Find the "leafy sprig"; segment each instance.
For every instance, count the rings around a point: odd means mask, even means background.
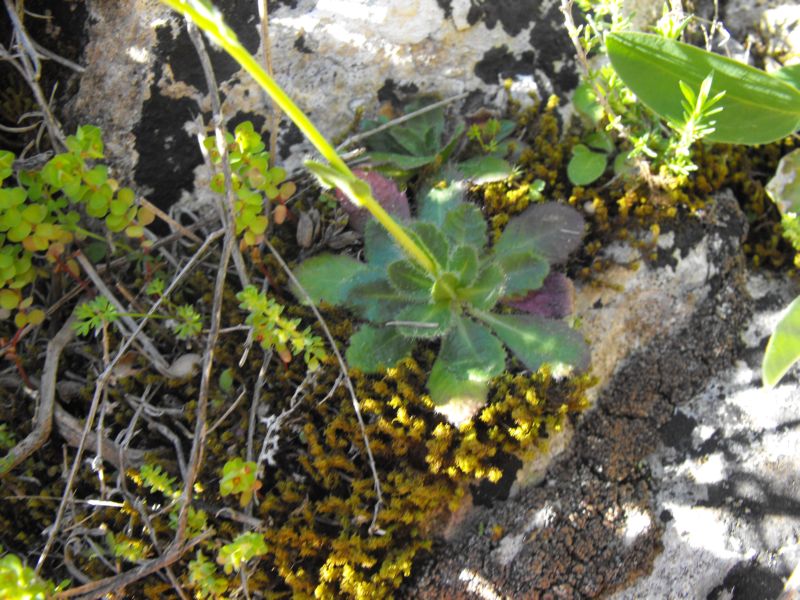
[[[310,371],[316,370],[327,356],[322,339],[312,334],[309,327],[299,331],[300,319],[289,319],[283,316],[285,307],[258,290],[255,286],[248,286],[236,295],[241,308],[249,312],[245,322],[253,328],[255,338],[264,349],[274,349],[284,362],[289,362],[293,356],[302,356]]]

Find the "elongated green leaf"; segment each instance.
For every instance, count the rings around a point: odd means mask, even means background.
[[[560,321],[545,319],[532,315],[502,315],[477,311],[474,315],[490,326],[494,332],[528,369],[536,372],[544,363],[563,363],[572,365],[581,370],[587,368],[589,361],[589,350],[581,334]]]
[[[793,65],[785,66],[781,68],[774,73],[774,76],[788,83],[794,87],[800,90],[800,64],[795,64]]]
[[[577,249],[583,236],[584,222],[580,214],[574,209],[565,205],[550,202],[531,206],[509,222],[494,248],[495,255],[513,254],[523,251],[531,251],[545,258],[552,264],[563,263],[571,252]]]
[[[350,257],[330,254],[321,254],[305,261],[293,271],[295,275],[314,303],[318,303],[323,300],[335,305],[340,305],[344,303],[348,291],[355,277],[367,271],[366,265]],[[305,298],[302,293],[295,289],[294,293],[302,302]]]
[[[462,203],[466,188],[465,182],[458,180],[449,180],[445,179],[437,183],[422,193],[419,202],[418,215],[421,220],[442,227],[447,214]]]
[[[442,366],[454,374],[464,375],[467,380],[484,381],[503,372],[505,368],[505,351],[500,341],[484,326],[469,318],[458,315],[453,315],[451,329],[443,341],[438,360],[442,360]]]
[[[424,134],[408,127],[394,127],[389,129],[388,133],[397,143],[401,145],[406,152],[413,156],[425,156],[435,154],[436,149],[431,150],[426,144]]]
[[[458,281],[460,287],[466,287],[470,285],[474,282],[478,272],[478,255],[476,249],[470,246],[458,246],[451,254],[447,267],[449,271],[457,275]]]
[[[433,224],[421,222],[417,222],[412,225],[412,231],[415,237],[428,252],[431,258],[442,268],[446,267],[449,257],[450,247],[446,238],[442,232]]]
[[[682,94],[679,87],[680,80],[697,93],[705,77],[714,75],[710,98],[722,91],[727,92],[718,104],[724,110],[714,115],[715,131],[706,138],[712,141],[742,144],[760,144],[780,139],[794,132],[800,125],[800,90],[780,79],[726,57],[711,53],[693,46],[656,35],[639,33],[614,33],[606,36],[606,48],[612,65],[622,80],[637,96],[640,100],[661,117],[676,122],[683,122]]]
[[[407,325],[397,325],[399,332],[404,336],[414,338],[435,338],[444,335],[450,327],[452,315],[450,304],[446,302],[439,302],[420,305],[411,305],[400,311],[395,319],[399,322],[407,322]]]
[[[505,294],[505,283],[506,277],[504,272],[496,263],[490,262],[481,269],[475,282],[470,286],[459,291],[458,295],[460,299],[481,310],[488,310],[495,306],[500,298]]]
[[[366,325],[360,328],[351,338],[346,354],[346,359],[349,365],[359,369],[366,373],[374,373],[385,368],[391,368],[401,359],[409,355],[413,347],[414,341],[404,337],[395,329],[384,327],[377,328]]]
[[[430,376],[427,383],[428,390],[432,401],[439,407],[450,405],[447,414],[448,418],[457,425],[468,419],[486,402],[488,394],[488,379],[480,380],[475,379],[471,380],[461,375],[453,373],[444,367],[441,360],[437,359],[432,367]]]
[[[422,300],[429,300],[434,282],[427,273],[415,264],[408,260],[399,260],[390,264],[387,269],[388,279],[393,288],[399,292],[409,297]]]
[[[545,279],[549,272],[549,265],[546,260],[530,251],[524,251],[511,254],[504,254],[497,258],[506,275],[506,283],[505,296],[517,296],[541,288]]]
[[[409,295],[398,292],[385,280],[381,279],[376,281],[352,286],[348,292],[345,303],[364,319],[378,323],[382,323],[394,319],[397,313],[414,301],[407,296]]]
[[[456,127],[454,132],[451,138],[444,147],[437,155],[437,159],[442,163],[446,162],[454,151],[463,132],[465,127],[463,122],[459,122]]]
[[[762,365],[762,379],[765,386],[770,388],[776,385],[785,374],[800,358],[800,296],[789,305],[786,313],[776,327],[768,342]]]
[[[448,213],[444,220],[442,230],[454,246],[470,246],[479,251],[486,246],[488,240],[487,235],[487,224],[479,208],[472,204],[462,204]]]

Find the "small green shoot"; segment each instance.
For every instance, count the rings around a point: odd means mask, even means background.
[[[236,295],[241,308],[249,312],[245,322],[253,328],[255,338],[265,350],[274,349],[285,363],[290,363],[292,356],[302,356],[310,370],[316,370],[327,356],[321,338],[312,334],[310,328],[299,330],[300,319],[288,319],[283,316],[285,307],[258,290],[255,286],[248,286]]]
[[[220,549],[217,559],[217,563],[223,566],[223,569],[226,574],[230,574],[234,569],[238,571],[242,565],[253,558],[266,554],[268,551],[263,534],[252,532],[241,534],[235,538],[233,542],[225,545]]]
[[[189,582],[194,588],[196,596],[202,600],[209,599],[215,600],[221,598],[223,594],[227,591],[228,583],[224,577],[218,577],[215,565],[200,551],[198,551],[194,560],[190,561],[189,566]]]
[[[234,494],[240,495],[240,505],[245,508],[251,500],[253,495],[262,485],[257,476],[257,467],[255,462],[246,462],[242,459],[238,457],[227,461],[223,467],[222,477],[220,480],[220,494],[224,496]]]

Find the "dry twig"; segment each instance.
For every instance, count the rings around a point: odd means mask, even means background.
[[[85,445],[89,431],[92,426],[103,390],[113,374],[114,369],[146,325],[149,319],[159,308],[192,269],[197,261],[205,252],[223,233],[219,230],[208,237],[204,243],[189,260],[186,265],[176,276],[164,292],[156,301],[128,338],[124,340],[117,352],[106,368],[99,376],[95,384],[95,390],[77,450],[65,486],[64,492],[47,540],[37,563],[36,572],[39,573],[55,540],[69,499]]]
[[[8,453],[0,462],[0,479],[7,474],[34,452],[48,439],[51,432],[55,400],[57,374],[60,357],[65,347],[75,335],[72,326],[74,319],[68,319],[54,337],[49,341],[39,391],[39,400],[33,430]]]

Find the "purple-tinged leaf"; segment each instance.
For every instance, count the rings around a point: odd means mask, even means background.
[[[531,206],[519,215],[511,219],[496,244],[494,250],[496,256],[526,251],[532,251],[544,257],[552,264],[563,263],[567,258],[579,245],[584,233],[584,219],[574,208],[553,202]]]
[[[406,193],[399,190],[395,182],[374,171],[353,170],[353,174],[369,184],[374,198],[388,213],[403,220],[410,220],[410,209]],[[350,218],[350,227],[361,233],[370,217],[369,213],[365,208],[357,206],[344,195],[338,188],[335,195]]]
[[[575,295],[574,286],[571,280],[563,274],[556,272],[551,272],[545,279],[541,288],[531,292],[521,298],[513,299],[506,298],[502,300],[503,303],[520,311],[546,318],[559,319],[566,317],[574,312]]]

